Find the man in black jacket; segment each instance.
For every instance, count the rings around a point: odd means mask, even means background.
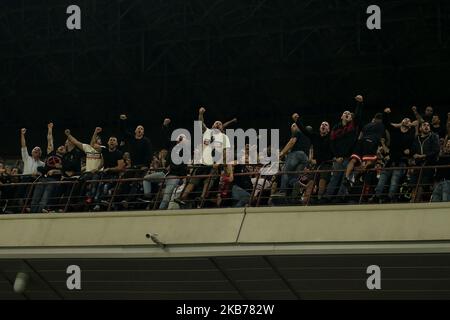
[[[420,126],[419,133],[416,137],[413,143],[413,158],[416,166],[430,166],[435,165],[440,151],[439,138],[436,134],[431,132],[431,127],[429,122],[423,122]],[[412,198],[413,203],[417,199],[420,201],[422,197],[422,192],[424,188],[429,189],[433,181],[434,169],[430,168],[424,168],[416,171],[412,176],[411,183],[416,186]]]
[[[326,199],[329,200],[335,195],[342,196],[346,194],[346,189],[342,182],[344,174],[344,171],[347,167],[351,155],[359,134],[361,122],[363,103],[363,97],[359,95],[355,97],[357,103],[354,116],[350,111],[345,111],[342,115],[339,123],[334,126],[330,134],[330,145],[334,157],[333,162],[333,172],[326,191]]]
[[[299,120],[299,116],[296,112],[292,117],[294,121],[297,125],[301,132],[305,135],[311,140],[313,147],[313,156],[310,160],[311,164],[316,166],[316,168],[320,170],[324,170],[324,172],[321,172],[318,176],[318,198],[320,200],[326,190],[326,186],[329,180],[331,173],[326,171],[332,169],[332,164],[333,154],[331,150],[330,139],[330,124],[326,121],[322,122],[319,128],[319,132],[314,132],[307,130],[303,123]],[[317,183],[315,180],[313,184]]]
[[[132,167],[137,168],[147,168],[149,165],[153,154],[152,145],[150,139],[144,136],[145,130],[142,125],[138,125],[135,130],[133,135],[128,129],[127,124],[127,115],[120,115],[120,129],[122,134],[125,141],[125,148],[130,153]]]
[[[391,202],[396,200],[401,180],[406,175],[406,167],[411,156],[411,149],[415,136],[415,131],[409,118],[404,118],[399,126],[391,123],[390,118],[391,109],[387,107],[384,111],[385,126],[390,135],[389,158],[385,165],[385,167],[381,173],[378,183],[375,189],[375,195],[370,200],[370,202],[381,202],[382,195],[385,187],[387,184],[389,186],[387,199]],[[400,169],[389,169],[395,167]]]
[[[145,174],[144,170],[149,167],[152,157],[153,152],[151,140],[144,136],[145,130],[141,124],[137,126],[133,134],[129,131],[127,121],[127,116],[123,113],[120,117],[120,130],[125,143],[123,152],[127,151],[130,154],[131,168],[142,170],[140,171],[135,171],[125,172],[123,179],[132,178],[142,178]],[[138,193],[142,183],[140,182],[135,182],[133,183],[123,183],[121,186],[120,195],[125,196],[121,202],[124,208],[128,208],[127,201],[132,200],[133,196],[126,196],[129,195],[133,195]]]

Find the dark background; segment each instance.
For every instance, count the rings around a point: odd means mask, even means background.
[[[1,0],[0,6],[0,133],[2,138],[0,155],[4,157],[19,156],[19,127],[29,128],[29,145],[45,145],[46,122],[55,122],[56,143],[63,143],[63,130],[67,127],[82,139],[87,140],[96,125],[104,126],[107,134],[116,132],[118,115],[127,112],[133,124],[145,124],[147,134],[157,144],[160,137],[158,130],[164,117],[172,118],[174,127],[192,127],[199,105],[207,106],[206,120],[209,125],[215,119],[228,120],[237,116],[241,128],[280,128],[286,136],[291,113],[296,111],[303,115],[306,123],[316,126],[324,119],[336,122],[341,112],[353,105],[353,96],[360,93],[367,97],[366,119],[386,106],[391,106],[398,117],[410,114],[410,107],[415,103],[421,110],[430,103],[443,117],[449,112],[450,49],[450,1],[438,0],[382,1],[332,0],[253,0],[249,1],[225,0],[85,0]],[[69,32],[66,27],[66,7],[71,4],[80,5],[82,12],[82,30]],[[380,5],[382,12],[382,30],[369,31],[366,27],[366,8],[371,4]]]

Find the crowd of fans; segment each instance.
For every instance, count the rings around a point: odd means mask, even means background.
[[[0,161],[0,197],[3,213],[46,213],[51,212],[150,209],[161,209],[232,206],[346,203],[380,203],[389,202],[450,201],[450,111],[444,124],[431,106],[427,106],[422,115],[416,107],[411,108],[411,116],[396,120],[391,118],[391,107],[375,114],[369,123],[363,123],[364,99],[358,94],[355,111],[345,110],[336,123],[322,122],[317,132],[305,124],[303,118],[296,113],[292,115],[291,137],[279,154],[280,162],[268,164],[281,167],[279,173],[274,173],[265,166],[248,164],[249,151],[253,146],[247,145],[244,153],[245,163],[214,164],[211,155],[211,147],[228,152],[231,147],[229,139],[224,133],[225,128],[233,124],[237,119],[224,123],[216,121],[209,130],[204,121],[205,107],[199,109],[199,119],[203,124],[203,150],[201,165],[174,162],[170,153],[176,145],[186,143],[187,136],[180,134],[175,141],[171,141],[171,119],[164,119],[161,129],[165,147],[154,152],[151,141],[145,134],[144,126],[139,125],[130,133],[126,115],[120,115],[120,136],[110,136],[104,145],[101,137],[103,130],[97,126],[89,143],[80,142],[69,129],[65,130],[65,144],[54,148],[53,123],[48,123],[47,146],[44,154],[39,146],[29,150],[26,140],[27,132],[26,128],[20,129],[21,159],[16,166],[8,166]]]

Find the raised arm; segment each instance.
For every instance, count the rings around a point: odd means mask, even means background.
[[[48,125],[47,140],[47,154],[50,154],[54,149],[54,141],[52,132],[53,130],[53,123],[49,123]]]
[[[100,127],[96,127],[96,129],[95,129],[92,137],[91,138],[90,144],[93,148],[96,143],[97,145],[98,135],[98,134],[102,132],[102,128]]]
[[[122,135],[122,138],[127,139],[129,139],[133,137],[133,134],[129,131],[128,124],[128,119],[126,115],[125,114],[121,114],[123,115],[120,115],[120,131]]]
[[[161,133],[163,138],[163,142],[162,146],[168,150],[170,150],[172,144],[171,137],[170,127],[171,119],[167,118],[165,118],[162,125],[161,129]]]
[[[25,137],[27,129],[23,128],[21,130],[21,148],[25,148],[27,147],[26,145],[26,141]]]
[[[68,129],[66,129],[65,132],[66,135],[68,140],[71,142],[80,149],[83,150],[83,144],[76,139],[76,138],[71,135],[71,131]]]
[[[224,123],[223,126],[224,131],[228,126],[232,125],[232,124],[237,122],[237,118],[233,118],[233,119],[229,121]]]
[[[204,114],[206,111],[207,110],[203,107],[200,107],[199,112],[198,120],[202,122],[202,130],[203,132],[207,130],[208,129],[204,122]]]
[[[362,112],[364,99],[362,95],[358,95],[355,97],[356,103],[356,104],[354,120],[357,124],[361,124],[362,122]]]

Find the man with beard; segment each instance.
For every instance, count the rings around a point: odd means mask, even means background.
[[[413,143],[412,150],[413,158],[416,166],[433,166],[437,161],[440,149],[439,142],[439,137],[431,131],[431,127],[429,122],[424,122],[420,125],[419,132]],[[413,192],[412,201],[421,200],[423,189],[429,189],[433,181],[434,169],[430,168],[423,168],[416,171],[412,176],[411,183],[415,189]]]
[[[382,197],[385,186],[389,186],[386,202],[396,202],[400,184],[406,173],[406,169],[404,169],[408,164],[409,160],[411,157],[411,149],[415,136],[415,130],[409,118],[404,118],[399,126],[391,123],[389,118],[391,113],[391,109],[387,107],[384,111],[385,115],[385,126],[390,136],[389,157],[381,174],[376,187],[375,188],[375,195],[368,201],[375,203],[384,201],[383,197]],[[395,167],[399,169],[389,169]]]

